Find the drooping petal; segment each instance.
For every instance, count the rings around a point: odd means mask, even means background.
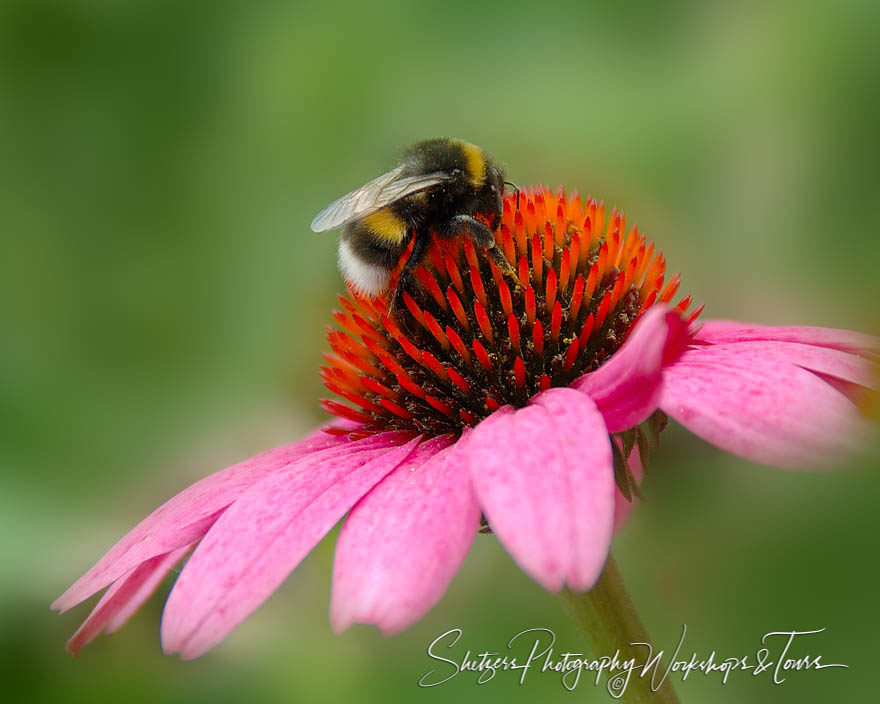
[[[270,474],[311,453],[321,453],[324,457],[340,456],[372,447],[379,441],[371,437],[354,443],[317,431],[303,441],[269,450],[211,475],[188,487],[155,510],[113,546],[99,561],[52,604],[52,608],[64,612],[102,589],[144,561],[191,544],[202,537],[225,509],[248,489]]]
[[[493,531],[524,571],[549,590],[558,591],[564,583],[577,590],[588,589],[599,575],[606,559],[612,536],[615,489],[611,449],[607,428],[595,404],[585,394],[566,388],[554,388],[537,395],[527,407],[517,410],[505,406],[477,426],[469,439],[470,469],[478,499]]]
[[[409,627],[430,610],[441,597],[466,556],[479,526],[480,512],[472,487],[462,440],[441,450],[448,441],[431,448],[428,456],[412,457],[390,474],[356,505],[344,523],[336,546],[331,604],[331,622],[337,634],[356,622],[377,625],[387,636]]]
[[[750,365],[754,361],[774,362],[781,365],[792,364],[852,383],[876,390],[880,387],[878,383],[876,364],[864,357],[837,349],[800,343],[772,341],[750,341],[696,346],[685,351],[679,359],[682,363],[693,362],[717,363],[721,365],[740,364]]]
[[[193,553],[169,596],[163,615],[161,631],[165,653],[180,652],[184,659],[196,658],[217,644],[267,598],[344,514],[380,480],[409,456],[420,440],[416,438],[404,444],[330,457],[313,454],[268,477],[245,493],[218,520]],[[387,436],[397,436],[401,433],[383,433]]]
[[[636,326],[623,346],[604,364],[595,371],[582,376],[573,383],[573,387],[590,396],[602,414],[609,432],[614,433],[628,429],[642,422],[656,410],[659,401],[664,359],[677,353],[686,340],[687,328],[679,315],[665,306],[659,305],[651,308]]]
[[[114,633],[125,625],[129,620],[152,595],[166,577],[188,554],[194,546],[193,544],[172,552],[167,555],[149,581],[134,593],[131,599],[109,619],[104,629],[104,633],[108,635]]]
[[[814,374],[796,365],[754,357],[739,362],[729,359],[723,362],[680,359],[665,370],[661,409],[700,437],[725,450],[756,462],[786,468],[805,468],[825,464],[841,453],[854,450],[863,443],[869,427],[856,408],[844,395]]]
[[[843,329],[801,326],[763,326],[727,320],[709,320],[704,323],[695,336],[696,339],[714,343],[724,343],[754,341],[770,341],[799,343],[841,350],[857,354],[880,351],[880,338],[861,333]]]
[[[164,555],[159,555],[145,561],[118,579],[101,598],[90,614],[66,644],[66,649],[75,655],[103,631],[111,633],[121,627],[140,607],[149,598],[169,572],[184,556],[191,546],[180,549]]]

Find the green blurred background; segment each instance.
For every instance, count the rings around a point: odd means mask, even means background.
[[[532,677],[521,687],[509,674],[479,688],[467,674],[429,691],[415,685],[429,666],[426,644],[448,628],[462,627],[466,647],[501,650],[510,636],[530,626],[550,626],[567,649],[587,647],[555,598],[524,576],[491,537],[482,536],[439,607],[409,631],[388,640],[365,626],[334,637],[326,620],[333,538],[324,541],[270,601],[215,651],[190,664],[160,655],[158,625],[165,588],[119,634],[99,640],[74,661],[62,647],[88,609],[60,617],[48,611],[51,600],[140,518],[185,484],[264,448],[295,440],[321,419],[317,368],[339,280],[333,235],[313,236],[307,224],[324,204],[390,166],[403,144],[448,133],[487,147],[519,183],[565,184],[617,204],[656,240],[709,317],[733,317],[766,323],[828,325],[880,332],[878,125],[880,3],[873,2],[717,3],[537,4],[424,3],[149,2],[4,0],[0,5],[0,545],[0,672],[7,701],[413,701],[604,701],[603,693],[584,684],[571,695],[551,676]],[[689,650],[752,654],[767,630],[828,628],[804,649],[851,669],[802,673],[775,687],[767,677],[692,678],[676,687],[683,702],[822,702],[846,693],[857,702],[876,692],[878,479],[871,461],[830,474],[785,473],[739,462],[673,427],[645,488],[647,500],[618,539],[614,552],[652,635],[670,649],[687,622]]]

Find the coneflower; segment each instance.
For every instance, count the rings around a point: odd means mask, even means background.
[[[717,320],[700,323],[690,295],[677,299],[680,276],[667,276],[664,256],[617,210],[607,217],[602,203],[538,187],[507,196],[495,241],[509,268],[465,239],[436,241],[392,313],[386,299],[341,296],[322,377],[337,398],[322,403],[336,419],[301,442],[271,450],[211,476],[184,490],[142,521],[52,605],[65,611],[109,585],[107,592],[67,646],[75,652],[101,632],[118,629],[183,557],[193,550],[169,596],[162,620],[162,648],[192,659],[217,644],[267,598],[332,527],[347,514],[336,547],[331,605],[332,626],[339,632],[354,622],[375,624],[386,633],[396,633],[417,621],[440,599],[480,530],[493,533],[521,568],[549,590],[589,591],[603,571],[614,531],[638,486],[638,479],[668,415],[717,446],[757,462],[784,467],[802,467],[828,461],[855,446],[871,428],[857,402],[877,390],[878,339],[839,329],[761,327]]]

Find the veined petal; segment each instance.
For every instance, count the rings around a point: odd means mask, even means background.
[[[174,569],[176,565],[185,559],[195,544],[191,544],[170,553],[163,558],[159,566],[150,579],[145,582],[132,596],[126,604],[121,608],[108,620],[104,630],[105,634],[110,635],[124,626],[128,621],[153,594],[168,574]]]
[[[180,652],[184,659],[196,658],[217,644],[267,598],[344,514],[381,479],[409,456],[420,440],[416,438],[398,446],[380,447],[342,456],[327,457],[316,454],[304,457],[293,465],[273,474],[251,488],[223,514],[193,553],[169,596],[163,615],[161,631],[165,653]],[[388,444],[389,436],[398,437],[401,433],[384,433],[375,438]]]
[[[834,377],[875,390],[879,389],[876,363],[858,355],[834,348],[791,342],[769,341],[749,341],[698,346],[686,350],[679,358],[681,363],[696,362],[716,363],[721,365],[740,364],[750,365],[755,361],[765,361],[780,364],[793,364],[809,370]]]
[[[798,366],[767,359],[753,358],[747,361],[705,362],[679,360],[665,370],[661,409],[697,435],[722,449],[756,462],[786,468],[805,468],[826,463],[841,453],[854,450],[864,441],[869,425],[845,396],[814,374]]]
[[[565,582],[573,589],[586,590],[595,582],[605,562],[612,537],[615,486],[609,435],[601,414],[588,396],[570,389],[554,388],[537,395],[527,407],[517,410],[504,407],[478,425],[470,437],[470,469],[478,499],[494,533],[524,571],[549,590],[558,591]]]
[[[303,441],[269,450],[211,475],[188,487],[155,510],[113,546],[99,561],[52,604],[52,608],[64,612],[118,579],[144,561],[191,544],[202,537],[225,509],[248,489],[270,474],[311,453],[321,453],[323,457],[343,456],[351,452],[372,447],[379,441],[369,437],[354,444],[317,430]]]
[[[819,327],[797,326],[763,326],[727,320],[709,320],[704,323],[695,336],[696,339],[714,343],[723,343],[757,341],[792,342],[841,350],[857,354],[880,351],[880,338],[849,330]]]
[[[471,484],[464,437],[450,447],[448,438],[439,438],[421,446],[410,458],[387,476],[353,507],[342,528],[335,551],[330,620],[337,634],[356,622],[377,625],[387,636],[409,627],[430,610],[441,597],[466,556],[479,526],[480,510]]]
[[[582,376],[573,383],[573,387],[590,396],[603,416],[608,432],[615,433],[631,428],[648,418],[658,407],[664,360],[677,353],[686,340],[687,327],[679,315],[665,306],[659,305],[651,308],[636,326],[623,346],[604,364],[595,371]]]
[[[185,555],[191,546],[187,546],[164,555],[159,555],[145,561],[118,579],[101,598],[90,614],[66,644],[66,649],[75,655],[103,631],[111,633],[121,627],[140,607],[152,594],[169,572]]]

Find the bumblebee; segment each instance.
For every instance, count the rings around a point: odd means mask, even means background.
[[[458,139],[438,138],[419,142],[406,149],[398,166],[328,205],[312,220],[311,229],[319,233],[343,227],[338,248],[339,267],[347,283],[360,295],[379,296],[388,290],[392,272],[406,250],[413,232],[415,239],[412,251],[403,268],[399,283],[392,297],[392,308],[399,292],[425,254],[433,236],[448,238],[468,236],[479,246],[489,249],[492,256],[506,270],[511,271],[510,265],[495,247],[493,232],[501,218],[504,172],[481,148]],[[489,227],[474,216],[481,215],[489,221]]]

